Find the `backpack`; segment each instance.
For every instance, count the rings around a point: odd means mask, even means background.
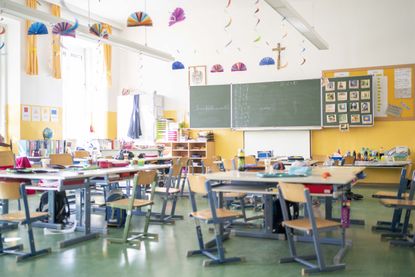
[[[282,225],[283,220],[284,222],[281,205],[278,197],[273,200],[273,211],[272,232],[275,233],[285,233],[285,229]],[[294,202],[286,201],[286,203],[290,220],[293,219],[298,219],[299,215],[299,204]],[[292,214],[291,212],[292,209]]]
[[[106,208],[106,214],[105,219],[107,222],[107,226],[111,227],[115,227],[119,228],[124,226],[126,219],[126,210],[115,208],[114,209],[108,206]],[[110,191],[106,199],[106,202],[110,202],[122,199],[128,198],[128,196],[118,189],[115,189]]]
[[[70,211],[69,202],[65,191],[54,191],[55,207],[54,218],[54,222],[59,224],[66,223],[70,216]],[[38,212],[48,212],[48,207],[49,201],[48,196],[49,192],[47,191],[42,193],[40,200],[39,207],[35,210]]]

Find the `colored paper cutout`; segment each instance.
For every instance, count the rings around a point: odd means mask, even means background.
[[[224,70],[223,66],[219,64],[214,64],[216,65],[213,65],[210,71],[211,73],[215,73],[224,72]]]
[[[179,61],[175,61],[172,65],[172,70],[177,70],[184,69],[184,65]]]
[[[131,27],[148,26],[153,26],[153,23],[151,18],[147,13],[143,12],[135,12],[131,14],[127,20],[127,27]]]
[[[184,11],[182,8],[178,7],[172,13],[170,17],[169,26],[171,26],[175,24],[184,20],[186,19]]]
[[[5,44],[3,41],[0,45],[0,51],[3,47],[4,49]]]
[[[242,71],[246,71],[247,69],[244,63],[240,62],[236,63],[232,66],[231,71],[233,72]]]
[[[261,60],[259,64],[260,66],[273,65],[275,64],[275,60],[271,57],[265,57],[262,59]]]
[[[103,27],[101,23],[96,23],[92,25],[89,30],[90,33],[95,35],[100,38],[103,38],[108,39],[109,35],[107,29]]]
[[[60,22],[54,25],[52,31],[53,34],[63,36],[67,36],[74,37],[76,36],[75,31],[78,28],[79,24],[77,20],[76,20],[74,25],[68,22]]]
[[[40,22],[36,22],[32,24],[31,25],[28,30],[28,35],[43,35],[48,34],[48,31],[46,25]]]
[[[1,35],[5,34],[6,30],[7,29],[3,26],[0,26],[0,35]]]

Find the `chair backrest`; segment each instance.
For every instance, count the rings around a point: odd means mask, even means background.
[[[60,165],[64,166],[73,165],[73,160],[71,155],[67,153],[63,153],[65,154],[50,154],[49,159],[50,157],[50,164]]]
[[[145,185],[152,184],[154,181],[157,174],[158,173],[154,170],[149,170],[145,171],[141,171],[138,173],[138,177],[137,184],[140,185]]]
[[[278,186],[279,186],[281,192],[284,199],[292,202],[301,203],[306,203],[307,201],[306,197],[305,196],[305,191],[306,189],[304,185],[295,183],[285,183],[281,182]]]
[[[11,151],[0,151],[0,167],[7,166],[14,166],[15,162],[15,157],[13,152]]]
[[[181,174],[182,167],[180,163],[177,163],[173,164],[171,169],[172,171],[172,172],[171,176],[175,177],[179,176],[180,172]]]
[[[202,175],[196,175],[190,174],[188,177],[189,186],[190,190],[192,193],[201,194],[207,194],[207,191],[205,185],[206,177]]]
[[[78,150],[73,152],[73,157],[76,158],[89,158],[90,156],[89,152],[85,150]]]
[[[8,181],[6,182],[0,181],[0,199],[5,200],[15,200],[20,198],[20,182],[12,182]]]
[[[179,165],[180,163],[181,167],[187,167],[189,162],[189,158],[185,157],[181,157],[179,160]]]
[[[235,168],[235,164],[233,159],[224,159],[222,160],[223,164],[223,165],[226,171],[234,170]]]

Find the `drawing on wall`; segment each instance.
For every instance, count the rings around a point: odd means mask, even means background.
[[[190,86],[199,85],[205,85],[207,84],[206,75],[206,66],[189,66],[188,72],[189,84]]]

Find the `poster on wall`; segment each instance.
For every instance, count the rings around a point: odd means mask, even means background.
[[[41,118],[43,122],[49,122],[50,120],[50,112],[48,107],[42,107],[41,110]]]
[[[41,117],[40,111],[40,107],[36,106],[33,106],[32,109],[32,121],[40,121]]]
[[[400,68],[395,70],[394,74],[395,78],[395,98],[411,98],[412,96],[412,79],[411,74],[412,76],[411,68]]]
[[[23,106],[22,109],[22,120],[25,121],[30,121],[31,118],[30,113],[30,107],[28,106]]]
[[[50,118],[52,122],[58,122],[59,118],[58,112],[57,108],[50,108]]]

